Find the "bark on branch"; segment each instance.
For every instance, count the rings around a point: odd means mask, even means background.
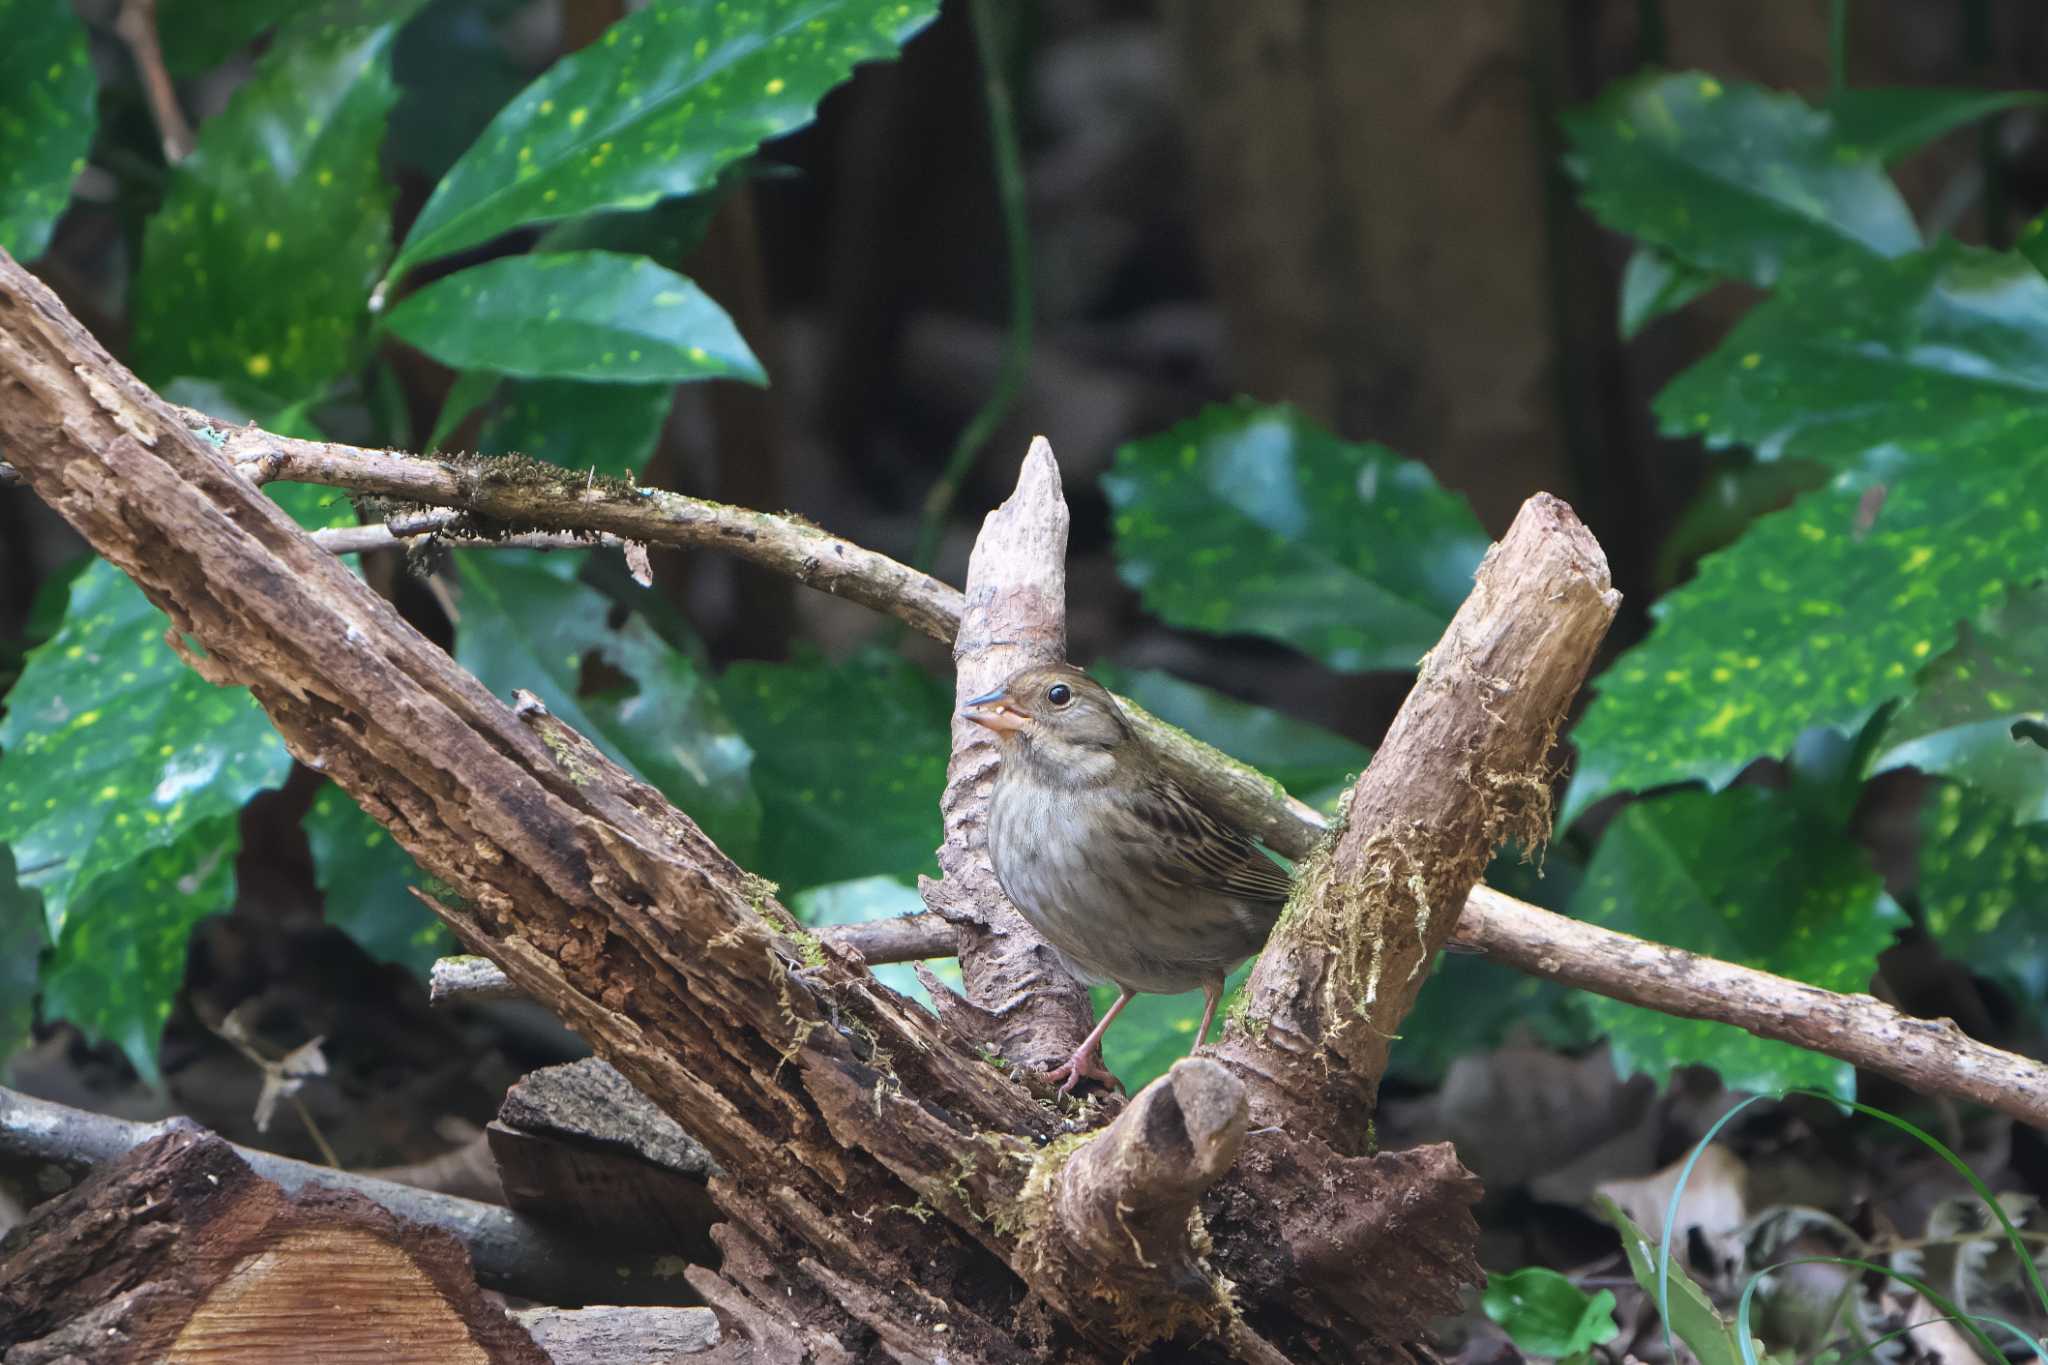
[[[1250,979],[1242,1006],[1216,1055],[1247,1082],[1255,1124],[1276,1124],[1314,1095],[1314,1128],[1360,1152],[1390,1044],[1496,846],[1512,833],[1528,848],[1541,847],[1550,833],[1551,748],[1619,603],[1598,545],[1563,501],[1540,494],[1530,500],[1478,569],[1473,590],[1419,670],[1418,679],[1368,769],[1353,789],[1341,832],[1327,855],[1312,859]]]

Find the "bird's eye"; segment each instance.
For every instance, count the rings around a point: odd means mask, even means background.
[[[1048,690],[1047,696],[1052,705],[1056,707],[1063,707],[1071,701],[1073,693],[1071,688],[1062,682],[1054,685]]]

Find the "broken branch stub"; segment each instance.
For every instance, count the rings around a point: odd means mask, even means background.
[[[1306,860],[1294,895],[1255,969],[1233,1026],[1215,1054],[1247,1084],[1255,1125],[1310,1117],[1311,1130],[1326,1132],[1340,1150],[1364,1151],[1369,1117],[1393,1038],[1494,850],[1510,836],[1532,853],[1547,839],[1550,825],[1551,752],[1560,727],[1619,604],[1601,548],[1564,502],[1543,493],[1531,498],[1476,571],[1474,589],[1421,667],[1414,687],[1352,793],[1340,832],[1329,849]]]
[[[958,929],[958,953],[969,1010],[948,994],[934,996],[960,1027],[1002,1055],[1023,1065],[1047,1069],[1067,1057],[1090,1030],[1090,997],[1004,895],[986,853],[987,816],[999,759],[994,735],[957,714],[958,705],[997,687],[1020,668],[1066,661],[1065,560],[1069,520],[1057,464],[1048,441],[1034,438],[1011,497],[988,515],[972,552],[959,631],[955,639],[956,693],[947,781],[941,801],[945,833],[937,855],[943,878],[920,885],[927,905]]]

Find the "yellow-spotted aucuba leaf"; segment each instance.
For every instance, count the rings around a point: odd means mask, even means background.
[[[34,260],[44,252],[55,224],[68,203],[72,183],[84,169],[96,126],[97,82],[87,49],[86,31],[69,0],[0,0],[0,247],[21,260]]]
[[[510,380],[502,388],[476,440],[479,451],[489,454],[516,452],[568,467],[627,477],[636,475],[651,455],[672,406],[673,388],[667,384],[613,384],[555,380]]]
[[[1946,243],[1896,260],[1846,260],[1790,280],[1749,314],[1716,351],[1674,380],[1656,399],[1655,410],[1667,435],[1702,437],[1710,446],[1747,445],[1763,459],[1803,458],[1841,465],[1876,457],[1944,478],[1958,464],[2022,457],[2048,444],[2048,282],[2019,257]]]
[[[1975,793],[1995,801],[2020,822],[2048,821],[2048,696],[2048,588],[2038,585],[2017,590],[1977,623],[1964,625],[1960,642],[1921,671],[1914,694],[1891,719],[1884,732],[1885,747],[1871,767],[1874,773],[1907,766],[1967,783]]]
[[[96,561],[74,581],[62,629],[31,654],[0,718],[0,840],[13,846],[22,883],[42,893],[51,939],[61,943],[71,905],[100,880],[130,867],[145,855],[184,843],[198,827],[233,816],[253,793],[282,784],[291,763],[281,740],[247,691],[213,686],[187,667],[164,642],[169,622],[115,567]]]
[[[2003,600],[2008,587],[2048,573],[2048,449],[2026,458],[1958,449],[1945,469],[1887,482],[1865,470],[1847,469],[1782,511],[1763,517],[1733,546],[1703,559],[1693,580],[1656,603],[1652,632],[1594,679],[1595,698],[1572,734],[1580,759],[1559,815],[1560,828],[1607,793],[1696,780],[1721,787],[1759,756],[1786,754],[1801,731],[1817,725],[1854,733],[1881,704],[1912,694],[1920,671],[1955,645],[1959,622],[1980,620]]]
[[[393,308],[386,323],[391,332],[450,366],[538,379],[553,378],[609,382],[666,383],[727,377],[765,386],[766,375],[727,314],[692,281],[643,257],[596,250],[503,257],[433,282]]]
[[[689,658],[662,641],[637,614],[615,627],[608,624],[610,605],[602,595],[574,580],[580,554],[500,551],[460,552],[455,561],[461,591],[456,660],[507,701],[515,688],[532,691],[560,718],[618,763],[663,792],[732,857],[746,866],[761,830],[761,806],[749,777],[752,754],[705,673]],[[628,681],[625,689],[589,694],[582,687],[586,659],[594,656]]]
[[[1100,665],[1090,668],[1091,674],[1121,696],[1127,697],[1158,718],[1256,768],[1301,799],[1326,810],[1371,760],[1372,749],[1281,712],[1240,700],[1158,670],[1132,670]]]
[[[952,700],[948,688],[903,659],[874,652],[836,665],[817,661],[733,664],[719,681],[720,697],[755,754],[754,775],[765,813],[759,858],[748,865],[790,892],[876,874],[905,879],[938,872],[933,855],[941,834],[938,801],[944,785]]]
[[[613,26],[594,44],[561,60],[507,104],[436,188],[399,252],[398,269],[487,241],[515,227],[603,210],[634,209],[710,187],[723,167],[752,153],[757,144],[810,123],[819,100],[862,62],[890,57],[937,13],[937,0],[656,0]]]
[[[1101,483],[1113,507],[1119,572],[1151,609],[1173,625],[1215,634],[1255,634],[1277,639],[1346,671],[1411,668],[1435,642],[1466,593],[1489,542],[1463,498],[1440,487],[1424,467],[1375,444],[1346,443],[1287,406],[1241,401],[1212,407],[1168,431],[1121,447]]]
[[[1864,154],[1889,164],[1909,155],[1950,132],[1996,114],[2018,108],[2048,105],[2048,96],[2038,91],[1927,87],[1850,87],[1832,93],[1824,106],[1832,119],[1834,139],[1847,155]]]
[[[1583,203],[1602,223],[1647,242],[1697,270],[1767,286],[1788,272],[1838,257],[1895,256],[1922,244],[1910,211],[1875,155],[1840,143],[1829,115],[1788,94],[1691,72],[1647,75],[1614,83],[1593,104],[1567,114],[1563,121],[1573,149],[1567,164],[1581,181]]]
[[[10,1059],[32,1039],[41,954],[47,943],[39,897],[17,883],[15,863],[9,846],[0,842],[0,1080],[8,1079]]]
[[[200,919],[230,911],[235,895],[234,864],[240,841],[235,817],[221,815],[185,825],[175,843],[147,851],[89,885],[72,904],[43,971],[43,1010],[46,1016],[70,1021],[91,1040],[115,1043],[148,1082],[160,1081],[156,1054],[162,1030],[183,981],[190,934]]]
[[[422,0],[385,0],[322,9],[294,24],[267,52],[223,112],[201,126],[195,151],[175,168],[163,205],[146,225],[133,305],[133,361],[140,375],[158,385],[183,375],[251,388],[285,403],[311,397],[356,363],[363,350],[369,293],[390,254],[390,188],[378,159],[395,93],[388,58],[397,28]]]
[[[1632,339],[1646,326],[1660,316],[1679,310],[1720,283],[1720,278],[1710,272],[1687,265],[1655,247],[1642,244],[1631,255],[1623,272],[1619,303],[1619,333],[1624,340]]]
[[[1572,906],[1578,917],[1606,927],[1778,974],[1838,992],[1866,991],[1876,960],[1904,919],[1857,847],[1833,824],[1806,811],[1788,794],[1741,786],[1715,794],[1686,790],[1631,804],[1607,828]],[[1712,1066],[1732,1090],[1762,1092],[1805,1085],[1853,1098],[1853,1069],[1847,1064],[1722,1024],[1678,1018],[1596,997],[1588,1003],[1622,1073],[1646,1073],[1662,1084],[1676,1067],[1693,1064]]]
[[[313,859],[316,884],[322,892],[325,922],[342,930],[374,959],[403,965],[424,979],[435,960],[451,950],[452,936],[437,916],[410,892],[412,888],[431,889],[432,881],[381,825],[370,819],[348,795],[330,781],[318,792],[301,824]]]
[[[2037,1026],[2047,1021],[2039,1013],[2048,1007],[2048,863],[2048,824],[2016,820],[2009,805],[1996,797],[1956,783],[1942,783],[1929,795],[1923,815],[1919,857],[1919,897],[1928,930],[1948,955],[2010,988],[2035,1016]]]

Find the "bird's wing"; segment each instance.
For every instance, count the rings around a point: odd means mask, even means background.
[[[1168,884],[1201,888],[1256,902],[1284,903],[1292,889],[1291,879],[1283,869],[1259,851],[1249,838],[1212,815],[1171,778],[1160,777],[1144,782],[1134,794],[1135,813],[1156,842],[1153,874]]]

